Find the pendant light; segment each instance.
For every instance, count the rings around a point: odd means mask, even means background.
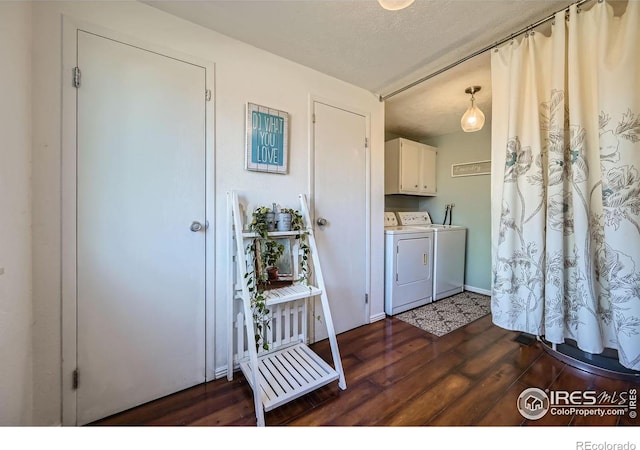
[[[407,7],[412,4],[415,0],[378,0],[379,4],[385,9],[390,10],[399,10]]]
[[[485,117],[481,110],[474,105],[474,94],[482,89],[480,86],[473,86],[466,89],[464,93],[471,94],[471,104],[464,114],[461,120],[461,125],[464,132],[473,132],[481,130],[485,121]]]

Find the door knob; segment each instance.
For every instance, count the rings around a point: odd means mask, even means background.
[[[320,217],[322,218],[318,218],[316,223],[321,227],[327,225],[328,222],[327,219]]]
[[[197,221],[193,221],[190,227],[190,230],[193,232],[197,232],[203,229],[203,225],[199,222]]]

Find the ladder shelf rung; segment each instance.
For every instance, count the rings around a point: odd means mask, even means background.
[[[329,365],[323,359],[304,344],[300,343],[290,347],[269,353],[263,354],[258,357],[258,365],[260,375],[260,393],[263,405],[265,411],[269,411],[325,385],[337,380],[339,376],[338,372]],[[241,361],[240,366],[242,371],[250,385],[254,390],[252,368],[248,361]]]
[[[322,290],[317,287],[299,283],[295,283],[288,286],[264,291],[265,300],[267,305],[272,305],[311,297],[322,294]]]
[[[268,232],[268,237],[296,237],[302,234],[309,233],[307,230],[293,230],[289,231],[278,231]],[[242,238],[256,238],[260,237],[258,233],[254,232],[250,232],[242,231]]]

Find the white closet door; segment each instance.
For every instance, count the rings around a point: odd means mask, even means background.
[[[336,333],[340,333],[368,323],[365,295],[367,291],[367,229],[366,150],[365,146],[366,130],[366,118],[361,115],[319,102],[314,102],[315,121],[314,138],[314,201],[315,221],[323,217],[328,223],[324,226],[315,225],[315,234],[332,316]],[[321,324],[316,324],[316,340],[326,338],[326,331]]]
[[[79,373],[77,396],[77,423],[84,424],[205,381],[205,229],[194,232],[189,227],[194,221],[205,222],[205,68],[89,33],[79,31],[78,36],[78,63],[82,76],[77,96],[77,362]]]

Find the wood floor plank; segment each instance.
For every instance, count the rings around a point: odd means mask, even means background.
[[[528,386],[519,382],[514,382],[497,400],[483,415],[474,425],[485,426],[513,426],[522,425],[526,419],[517,411],[517,400],[520,395]]]
[[[549,355],[544,351],[537,360],[529,367],[525,370],[520,380],[529,387],[534,387],[542,389],[548,388],[555,381],[562,371],[565,365],[565,364]]]
[[[528,370],[544,353],[544,351],[539,344],[527,345],[523,345],[521,344],[517,353],[509,354],[513,357],[509,360],[517,367],[523,371]]]
[[[196,402],[192,402],[184,407],[174,409],[162,415],[147,421],[147,425],[161,426],[184,425],[191,425],[202,417],[217,413],[224,412],[231,417],[237,417],[241,418],[253,415],[253,408],[247,406],[252,399],[252,391],[247,382],[243,379],[234,380],[237,389],[227,391],[220,393],[210,390],[202,394]]]
[[[425,344],[431,344],[435,338],[431,335],[410,325],[406,324],[401,327],[397,327],[397,323],[393,328],[399,331],[387,336],[382,340],[367,344],[363,344],[352,350],[355,356],[362,360],[370,360],[382,354],[387,354],[391,351],[412,351],[405,346],[415,341],[424,341]]]
[[[288,421],[286,424],[294,426],[320,426],[337,423],[337,419],[347,411],[354,409],[361,405],[369,399],[375,397],[381,392],[380,388],[367,380],[362,381],[344,391],[340,391],[335,401],[329,401],[311,410]]]
[[[399,409],[404,408],[405,404],[413,398],[428,390],[433,390],[436,383],[454,370],[462,361],[459,355],[453,352],[449,352],[438,359],[438,363],[431,366],[422,371],[416,371],[380,391],[379,395],[370,398],[353,410],[347,411],[332,424],[345,426],[350,425],[358,425],[375,426],[388,425],[387,419],[389,415],[394,413]]]
[[[386,367],[395,363],[405,357],[412,355],[417,355],[431,345],[431,341],[420,336],[392,347],[384,351],[384,346],[376,351],[376,356],[367,360],[367,363],[353,368],[348,374],[344,372],[348,382],[356,382],[374,374]]]
[[[463,356],[467,357],[472,357],[486,349],[498,340],[502,339],[506,336],[511,334],[511,333],[496,327],[488,328],[484,333],[477,335],[471,335],[470,338],[462,342],[455,346],[456,351]]]
[[[510,334],[504,334],[497,340],[482,350],[472,355],[462,355],[467,357],[465,364],[459,369],[460,373],[470,377],[478,377],[483,375],[493,367],[502,358],[509,353],[519,348],[519,344],[513,341],[513,336]]]
[[[378,395],[370,398],[356,408],[344,412],[332,425],[339,425],[343,426],[360,425],[372,426],[379,425],[386,425],[386,416],[405,406],[406,402],[427,390],[439,380],[445,376],[461,362],[460,357],[450,351],[445,359],[439,360],[443,365],[435,365],[429,370],[422,372],[415,372],[380,391]]]
[[[209,383],[201,384],[160,399],[148,403],[142,407],[134,408],[93,423],[92,425],[105,425],[112,426],[138,424],[146,424],[150,425],[164,417],[174,414],[180,415],[182,410],[201,403],[207,399],[213,397],[217,399],[218,409],[228,403],[235,404],[245,401],[247,394],[251,396],[251,390],[243,379],[235,379],[230,382],[225,379],[219,379]],[[178,417],[171,425],[180,425]],[[174,419],[168,418],[167,423]]]
[[[405,402],[402,406],[393,413],[385,417],[384,424],[394,426],[418,426],[427,424],[435,416],[442,411],[458,402],[460,397],[465,393],[472,384],[472,380],[464,376],[454,372],[446,376],[438,382],[430,389],[418,396]]]
[[[521,370],[507,362],[501,362],[491,374],[475,383],[472,384],[464,396],[445,409],[431,421],[428,423],[429,425],[452,426],[469,426],[474,424],[480,420],[485,413],[517,379],[521,374]]]

